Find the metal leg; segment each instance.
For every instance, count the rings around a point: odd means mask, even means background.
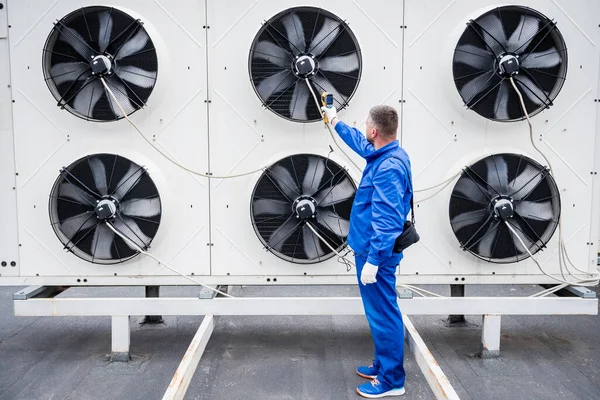
[[[495,358],[500,356],[501,319],[501,315],[483,315],[482,340],[482,345],[481,358]]]
[[[146,315],[141,322],[141,324],[160,324],[164,323],[164,318],[160,315]],[[159,298],[159,286],[145,286],[145,298]]]
[[[130,359],[130,316],[112,316],[112,339],[111,362],[128,362]]]
[[[464,315],[449,315],[446,322],[446,326],[457,326],[466,325],[466,320]],[[450,285],[451,293],[451,297],[465,297],[465,285],[461,284],[456,285]]]

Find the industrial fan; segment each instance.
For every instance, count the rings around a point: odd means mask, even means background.
[[[265,107],[283,118],[300,122],[316,121],[321,119],[320,112],[304,79],[309,79],[313,89],[317,95],[325,91],[333,94],[336,108],[344,108],[354,93],[360,80],[362,59],[358,42],[346,23],[338,17],[328,11],[313,7],[295,7],[282,12],[265,22],[255,38],[250,51],[249,68],[252,83],[257,94]]]
[[[497,154],[485,158],[464,169],[452,192],[449,209],[451,226],[463,249],[484,260],[496,263],[505,263],[518,262],[530,256],[528,252],[505,224],[510,224],[533,255],[546,246],[558,225],[560,216],[560,195],[555,182],[547,169],[535,161],[525,156],[516,154]]]
[[[156,187],[146,170],[132,161],[117,155],[109,154],[96,154],[81,158],[62,170],[52,189],[49,205],[50,218],[53,229],[65,248],[86,261],[101,264],[112,264],[126,261],[139,253],[137,248],[117,235],[107,224],[111,224],[119,232],[141,249],[147,249],[157,232],[161,218],[161,201]]]
[[[251,217],[254,228],[259,238],[266,248],[282,259],[295,263],[313,263],[327,260],[335,254],[311,229],[310,224],[329,245],[338,251],[343,248],[349,229],[350,212],[356,190],[356,186],[345,169],[329,159],[320,156],[308,154],[298,154],[284,158],[268,168],[260,178],[253,192],[251,206]]]
[[[125,116],[111,96],[106,92],[99,77],[104,78],[128,116],[145,105],[155,85],[158,65],[156,52],[153,44],[141,22],[114,8],[93,6],[82,8],[71,13],[56,23],[47,40],[44,48],[43,67],[46,83],[59,105],[78,117],[93,121],[113,121]]]
[[[456,86],[466,106],[482,116],[495,121],[510,121],[521,120],[525,118],[518,96],[508,78],[512,76],[523,97],[528,114],[532,116],[551,106],[561,89],[566,78],[567,66],[567,51],[565,43],[555,23],[540,13],[527,7],[513,6],[505,6],[496,8],[469,22],[455,49],[453,63],[453,73]]]

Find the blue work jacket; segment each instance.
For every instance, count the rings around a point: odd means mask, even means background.
[[[350,222],[350,229],[347,241],[357,256],[367,257],[367,262],[377,266],[384,265],[397,265],[403,257],[403,253],[394,253],[393,249],[396,238],[402,233],[403,226],[410,211],[410,201],[412,194],[410,183],[410,161],[406,152],[399,145],[397,140],[377,150],[367,141],[365,137],[358,129],[351,127],[340,121],[336,125],[335,130],[346,144],[362,157],[366,159],[366,165],[352,207]]]

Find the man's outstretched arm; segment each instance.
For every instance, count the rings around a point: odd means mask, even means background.
[[[331,125],[332,125],[342,140],[353,150],[363,158],[375,150],[373,146],[368,142],[363,134],[357,129],[349,126],[338,118],[336,110],[333,108],[323,108],[323,110],[327,116]]]

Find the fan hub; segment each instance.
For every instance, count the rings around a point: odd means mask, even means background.
[[[519,56],[515,54],[503,54],[498,57],[498,71],[501,76],[505,77],[509,77],[518,74],[520,69]]]
[[[314,56],[310,55],[300,55],[295,58],[292,69],[295,75],[301,78],[306,78],[311,77],[315,75],[318,69],[317,61],[315,60]]]
[[[112,199],[102,199],[104,200],[99,200],[94,210],[98,219],[102,220],[106,220],[111,219],[115,217],[117,211],[117,207],[116,200]]]
[[[111,60],[108,56],[104,55],[98,55],[93,58],[90,65],[92,70],[92,74],[102,76],[110,74],[112,71],[112,64]]]
[[[293,205],[294,210],[296,214],[296,218],[304,220],[310,219],[315,217],[317,204],[313,198],[309,197],[301,197],[296,200]]]
[[[492,200],[493,211],[493,215],[495,219],[499,220],[504,221],[513,217],[514,213],[513,199],[500,197]]]

